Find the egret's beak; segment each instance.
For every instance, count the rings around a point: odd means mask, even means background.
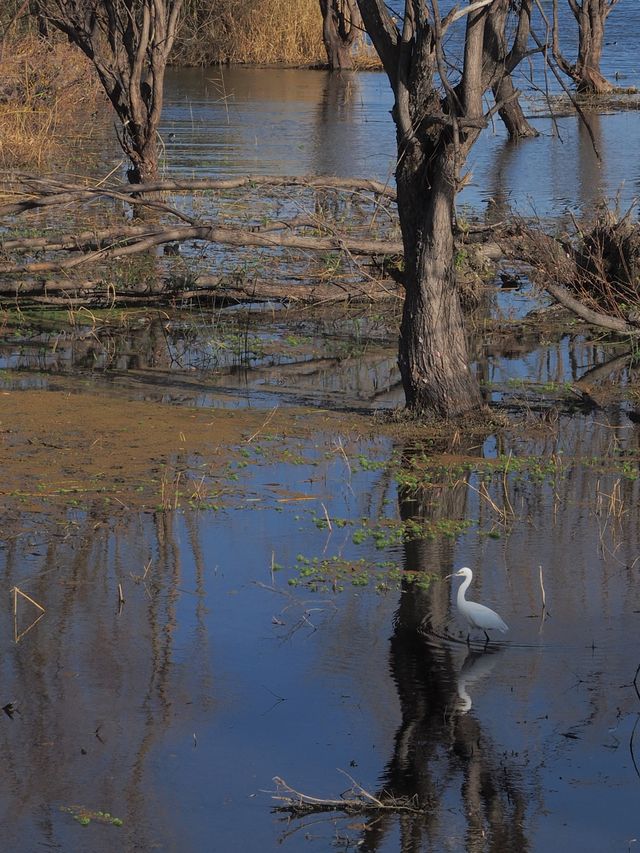
[[[449,579],[455,576],[455,574],[451,574],[444,577],[443,580]]]

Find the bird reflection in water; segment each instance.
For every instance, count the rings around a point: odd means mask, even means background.
[[[472,708],[472,698],[468,691],[492,671],[502,650],[496,648],[486,649],[479,651],[469,650],[460,669],[456,678],[456,686],[457,698],[454,702],[454,713],[465,714]]]

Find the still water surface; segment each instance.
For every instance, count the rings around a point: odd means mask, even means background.
[[[490,441],[466,453],[537,458],[541,468],[487,480],[489,500],[482,497],[479,475],[433,476],[425,487],[407,493],[382,469],[372,471],[358,459],[385,461],[393,449],[389,442],[351,441],[322,434],[291,447],[295,463],[263,462],[260,445],[251,449],[248,467],[239,468],[238,496],[225,511],[142,513],[115,512],[105,524],[100,506],[56,519],[45,514],[7,517],[0,561],[7,590],[15,583],[47,607],[44,618],[16,644],[8,607],[0,615],[2,700],[19,708],[0,722],[4,784],[0,822],[5,843],[11,849],[221,851],[364,849],[375,850],[625,851],[638,832],[639,760],[635,735],[640,703],[633,681],[638,665],[639,592],[638,427],[627,421],[573,417],[529,439]],[[416,796],[429,807],[426,816],[381,819],[320,817],[290,824],[271,812],[274,775],[309,795],[334,798],[351,786],[339,767],[372,793]],[[340,594],[290,585],[301,557],[385,560],[437,576],[429,591],[403,584],[386,592],[348,585]],[[464,643],[465,630],[452,605],[454,590],[444,576],[463,563],[475,567],[474,595],[498,609],[511,628],[485,651],[482,642]],[[467,520],[467,531],[377,547],[353,532],[394,517],[429,522]],[[65,810],[83,808],[116,814],[124,826],[80,825]],[[613,455],[635,459],[627,473],[605,473],[590,461]],[[541,610],[540,565],[546,593],[547,618]],[[317,524],[326,509],[334,529]],[[491,506],[512,507],[507,521]],[[118,613],[118,582],[127,601]]]
[[[205,69],[172,69],[168,72],[162,130],[168,171],[204,176],[253,173],[355,175],[393,181],[396,141],[390,114],[393,102],[386,75],[375,72],[334,75],[321,71],[291,69],[209,68]],[[490,202],[511,206],[522,215],[557,216],[568,210],[589,214],[600,201],[618,198],[623,206],[632,206],[640,190],[640,163],[636,154],[640,128],[636,111],[588,113],[599,157],[583,124],[575,115],[550,118],[544,92],[555,95],[560,91],[552,76],[544,77],[536,63],[523,69],[516,78],[525,110],[542,138],[511,145],[499,120],[486,130],[468,158],[469,182],[458,197],[458,204],[482,213]],[[624,87],[640,87],[640,65],[634,39],[640,25],[640,13],[636,4],[623,3],[614,10],[608,21],[602,68],[604,74]],[[454,42],[449,48],[454,59],[458,52]]]
[[[44,617],[15,644],[11,607],[0,608],[1,772],[0,833],[6,849],[84,851],[362,850],[375,851],[629,851],[638,837],[640,697],[633,683],[640,664],[639,426],[620,407],[549,418],[532,404],[521,416],[528,427],[519,437],[490,436],[463,447],[455,436],[437,447],[370,438],[370,420],[363,418],[360,439],[317,431],[275,463],[260,448],[279,436],[244,445],[246,463],[234,469],[234,498],[218,510],[135,512],[97,506],[4,514],[0,564],[6,597],[15,584],[46,606]],[[10,394],[23,387],[56,388],[50,374],[69,374],[94,391],[115,383],[124,394],[188,406],[264,406],[304,401],[346,410],[398,403],[393,341],[381,336],[365,349],[337,326],[288,328],[284,320],[260,328],[262,352],[241,357],[212,342],[212,326],[158,325],[116,341],[46,332],[3,338],[1,420],[10,453]],[[170,174],[323,173],[392,177],[394,147],[387,82],[382,74],[349,75],[340,82],[321,72],[284,70],[171,70],[162,132]],[[544,137],[511,148],[496,125],[472,155],[473,178],[461,200],[480,212],[490,199],[546,214],[585,209],[620,187],[626,204],[637,191],[636,113],[595,116],[601,166],[576,119],[534,119]],[[548,343],[532,338],[486,348],[476,361],[494,401],[509,401],[515,382],[558,383],[574,380],[613,353],[600,342],[564,335]],[[427,814],[384,818],[322,816],[292,823],[271,812],[274,775],[311,796],[335,798],[351,786],[342,769],[372,793],[417,796]],[[313,591],[300,583],[300,565],[333,557],[383,563],[435,575],[428,590],[402,583],[377,592],[374,576],[368,585]],[[463,564],[477,573],[470,595],[498,609],[511,631],[485,649],[475,638],[469,648],[455,608],[455,585],[444,577]],[[410,473],[412,457],[423,452],[442,462],[409,491],[384,464],[393,456]],[[372,526],[410,520],[429,527],[430,534],[405,543],[366,535]],[[123,820],[122,827],[74,821],[80,809],[109,812]],[[293,333],[308,340],[282,356],[263,349]],[[495,476],[482,465],[498,456],[504,461]],[[520,310],[497,297],[491,310]],[[127,601],[118,613],[118,583]],[[540,566],[548,609],[543,614]],[[630,81],[635,60],[625,53]]]

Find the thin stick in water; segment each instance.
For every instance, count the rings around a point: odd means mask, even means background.
[[[543,570],[541,564],[539,567],[539,580],[541,589],[542,599],[542,604],[543,616],[546,611],[546,597],[543,579]]]

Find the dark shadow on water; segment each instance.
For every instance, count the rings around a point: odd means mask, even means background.
[[[443,827],[449,807],[454,802],[465,816],[465,827],[452,818],[451,837],[459,850],[519,851],[530,849],[523,822],[527,804],[519,761],[511,761],[497,749],[471,710],[472,700],[469,694],[475,681],[489,676],[499,657],[497,652],[468,653],[461,664],[452,650],[427,644],[411,630],[405,630],[401,605],[390,645],[390,665],[400,701],[402,722],[396,736],[394,752],[381,779],[381,791],[390,796],[413,798],[429,807],[429,816],[405,817],[400,820],[401,851],[426,850],[435,839],[450,835]],[[363,834],[363,850],[374,851],[380,849],[393,820],[381,818],[371,822]]]
[[[442,579],[451,566],[453,551],[436,540],[422,539],[405,544],[406,566],[440,575],[425,590],[406,584],[402,589],[390,644],[389,667],[397,689],[402,720],[396,735],[393,753],[380,780],[379,795],[412,799],[429,809],[427,815],[399,817],[400,851],[410,853],[449,843],[459,850],[514,853],[530,849],[524,822],[527,803],[521,762],[514,756],[504,755],[473,711],[474,686],[483,681],[489,691],[492,671],[499,667],[503,650],[492,644],[473,648],[448,639],[450,588]],[[428,487],[399,488],[399,504],[402,517],[431,522],[461,520],[468,514],[468,479],[463,475],[452,480],[444,470],[439,481],[430,477]],[[387,837],[395,828],[395,818],[382,816],[370,821],[363,833],[361,849],[369,852],[386,849]],[[479,453],[477,442],[461,443],[456,439],[443,440],[437,450],[461,456]],[[423,449],[412,446],[403,453],[403,465],[410,469],[414,458],[422,455]]]

